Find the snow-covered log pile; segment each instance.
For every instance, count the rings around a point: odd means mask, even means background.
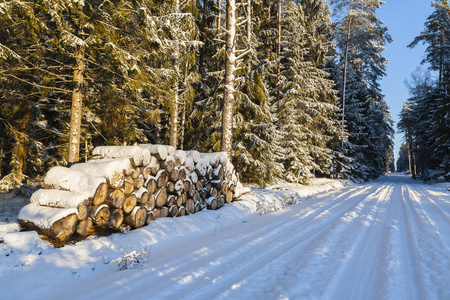
[[[139,228],[159,217],[174,217],[192,214],[204,209],[216,209],[234,200],[234,191],[239,182],[233,168],[225,152],[215,153],[200,153],[196,151],[182,151],[170,146],[144,144],[137,146],[101,146],[93,150],[93,159],[87,162],[76,164],[69,168],[56,166],[49,170],[44,180],[44,188],[37,191],[31,196],[30,203],[20,211],[18,220],[24,230],[35,230],[58,242],[65,242],[73,238],[82,238],[94,233],[102,232],[103,229],[116,230],[123,228]]]

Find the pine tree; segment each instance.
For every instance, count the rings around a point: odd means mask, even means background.
[[[349,135],[348,142],[343,145],[347,155],[352,158],[353,170],[353,175],[361,179],[366,179],[376,177],[385,172],[389,163],[386,159],[391,156],[386,154],[392,150],[392,120],[380,89],[379,82],[380,78],[385,75],[386,59],[381,55],[386,43],[391,41],[386,28],[380,20],[375,15],[377,9],[381,6],[382,2],[374,0],[335,0],[330,2],[335,9],[334,13],[336,18],[336,39],[339,52],[338,68],[335,72],[335,79],[340,90],[341,104],[343,111],[343,124]],[[382,143],[370,138],[376,133]]]

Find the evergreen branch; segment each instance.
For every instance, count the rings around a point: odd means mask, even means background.
[[[51,87],[40,85],[36,83],[30,82],[26,80],[20,78],[14,75],[10,74],[6,74],[6,76],[9,76],[14,78],[27,84],[40,88],[45,89],[49,89],[53,91],[59,91],[63,93],[70,93],[73,91],[69,90],[66,90],[54,87]]]

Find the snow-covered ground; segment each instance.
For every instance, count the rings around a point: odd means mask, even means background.
[[[317,180],[313,186],[297,188],[282,186],[253,190],[240,201],[225,206],[217,211],[205,211],[185,217],[158,219],[146,227],[123,234],[91,239],[57,249],[40,239],[35,232],[14,232],[17,226],[0,218],[0,299],[125,299],[131,296],[141,299],[411,299],[450,299],[450,192],[445,190],[446,186],[429,186],[400,175],[390,175],[366,184],[345,186],[339,181]],[[140,261],[120,272],[117,259],[130,262],[134,254]],[[288,205],[283,209],[284,203],[299,201],[294,205]]]

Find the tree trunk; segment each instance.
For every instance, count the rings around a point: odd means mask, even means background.
[[[217,28],[218,32],[220,30],[221,16],[221,2],[222,2],[221,0],[217,0],[218,13],[217,20]]]
[[[169,141],[169,145],[170,145],[176,148],[178,143],[178,125],[179,103],[179,49],[177,44],[175,47],[174,56],[175,60],[174,65],[175,78],[174,97],[170,112],[170,122]],[[178,14],[180,11],[180,1],[176,0],[176,13]]]
[[[344,69],[343,76],[342,97],[342,131],[344,131],[345,125],[345,111],[346,89],[347,77],[348,61],[348,57],[350,40],[352,21],[351,17],[351,12],[353,9],[353,4],[354,0],[351,0],[349,10],[349,16],[347,24],[347,36],[345,45],[344,56]]]
[[[74,69],[73,78],[74,86],[72,94],[72,99],[71,118],[69,140],[69,146],[68,163],[71,164],[75,163],[79,161],[80,143],[81,130],[82,108],[82,91],[81,91],[84,79],[83,77],[84,67],[84,50],[82,47],[78,47],[75,52],[76,65]]]
[[[276,90],[277,88],[276,97],[277,103],[279,102],[280,98],[280,93],[278,85],[279,85],[281,69],[281,18],[281,0],[278,0],[277,5],[277,48],[276,52],[277,58],[277,85]]]
[[[236,7],[236,0],[228,0],[226,10],[227,10],[226,29],[227,29],[226,36],[226,55],[227,57],[226,62],[225,79],[224,102],[222,121],[222,141],[221,150],[227,153],[229,159],[231,160],[232,156],[233,113],[235,97],[235,83],[236,61]]]

